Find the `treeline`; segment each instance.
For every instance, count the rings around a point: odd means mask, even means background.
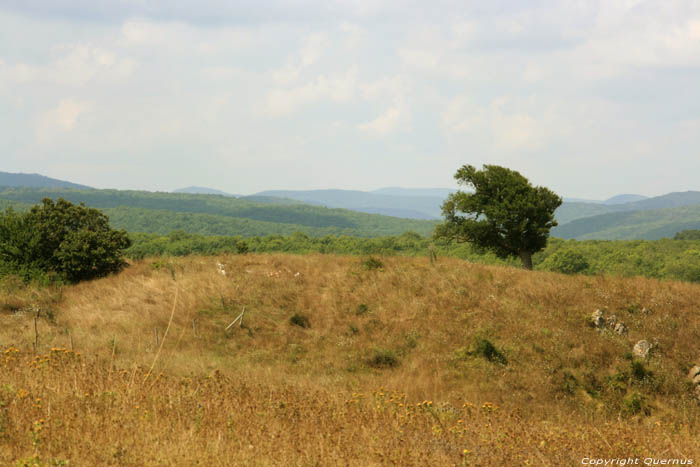
[[[167,235],[131,234],[132,245],[126,252],[127,257],[137,259],[154,256],[168,256],[238,254],[247,252],[262,253],[293,253],[297,254],[318,253],[356,255],[395,255],[431,257],[449,256],[481,263],[517,266],[518,260],[501,260],[491,253],[479,251],[469,244],[458,244],[436,241],[412,232],[396,236],[369,238],[330,235],[323,237],[313,237],[298,232],[288,236],[274,235],[245,238],[241,237],[203,236],[177,231]],[[607,274],[700,282],[700,239],[688,240],[665,239],[653,241],[581,241],[550,238],[546,248],[532,257],[535,270],[553,271],[570,274]]]
[[[142,232],[166,235],[173,230],[183,230],[201,235],[240,236],[246,237],[272,234],[289,235],[297,231],[320,237],[328,235],[348,235],[366,237],[396,235],[406,231],[415,231],[428,236],[436,223],[431,221],[398,218],[340,209],[331,209],[280,198],[253,197],[249,199],[214,195],[114,190],[81,190],[65,188],[21,188],[0,188],[0,207],[13,206],[17,211],[39,202],[45,198],[62,198],[76,204],[81,203],[100,210],[110,217],[111,226],[133,232]]]

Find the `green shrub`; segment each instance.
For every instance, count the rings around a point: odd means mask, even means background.
[[[305,315],[300,313],[295,313],[290,319],[289,321],[291,325],[299,326],[300,327],[306,329],[311,327],[309,318]]]
[[[647,403],[645,396],[637,392],[632,392],[625,397],[622,401],[622,411],[627,414],[632,415],[643,413],[646,415],[649,415],[651,411],[649,406]]]
[[[485,338],[477,337],[474,341],[472,350],[468,352],[469,355],[474,356],[479,356],[484,358],[491,362],[506,365],[508,362],[505,356],[492,342]]]
[[[680,280],[692,282],[700,282],[700,250],[691,249],[683,252],[676,258],[668,262],[663,270],[663,275],[670,278]]]
[[[587,272],[591,268],[589,264],[582,254],[570,249],[562,249],[549,256],[541,263],[540,267],[543,269],[566,274],[579,274]]]
[[[358,305],[355,311],[355,314],[359,316],[367,314],[369,311],[369,306],[363,303]]]
[[[380,269],[383,268],[383,264],[380,260],[370,256],[370,257],[364,260],[362,264],[365,269],[370,270]]]

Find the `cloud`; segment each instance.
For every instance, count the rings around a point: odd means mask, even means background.
[[[302,186],[309,183],[360,185],[371,178],[348,161],[370,161],[380,167],[402,166],[393,171],[391,184],[449,185],[454,168],[466,162],[511,164],[545,183],[552,180],[577,189],[566,195],[588,195],[579,174],[592,175],[601,164],[611,168],[596,183],[619,183],[622,177],[616,172],[640,159],[634,170],[652,172],[661,164],[677,168],[678,178],[692,183],[690,155],[698,152],[697,117],[700,93],[700,5],[696,0],[581,2],[499,0],[495,2],[439,0],[432,2],[385,0],[284,0],[258,1],[105,0],[7,0],[0,7],[0,39],[7,38],[0,53],[0,110],[0,126],[13,129],[2,147],[9,160],[22,161],[21,171],[40,171],[48,158],[67,167],[89,158],[92,164],[139,164],[141,187],[195,184],[194,173],[231,192],[253,191],[271,185]],[[270,171],[270,160],[293,166],[298,159],[320,168],[320,175]],[[136,177],[105,178],[87,184],[136,187]],[[332,177],[327,174],[335,164],[344,168]],[[383,173],[373,174],[372,183],[380,183]]]
[[[402,110],[398,107],[390,107],[375,119],[369,122],[361,124],[358,127],[361,131],[373,134],[381,135],[385,135],[392,132],[397,129],[401,121],[402,115]]]
[[[312,103],[326,100],[337,103],[347,102],[354,96],[356,85],[356,71],[352,69],[344,73],[331,76],[323,74],[317,76],[313,79],[297,86],[270,89],[259,107],[254,110],[258,115],[269,117],[279,117],[291,114]]]
[[[64,98],[59,101],[58,105],[40,114],[37,121],[36,129],[38,141],[42,143],[47,143],[54,139],[74,130],[81,117],[92,110],[93,104],[89,102],[77,100],[73,98]]]

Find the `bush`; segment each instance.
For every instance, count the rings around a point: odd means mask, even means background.
[[[362,303],[358,305],[355,311],[355,314],[359,316],[367,314],[369,312],[369,308],[367,304]]]
[[[496,347],[492,342],[487,339],[478,337],[480,338],[475,338],[473,350],[469,353],[472,355],[484,357],[491,362],[498,363],[505,365],[508,363],[504,354],[496,348]]]
[[[305,315],[299,313],[295,313],[290,319],[290,324],[306,329],[311,327],[309,318]]]
[[[646,415],[650,415],[651,411],[651,407],[647,403],[645,396],[637,392],[632,392],[625,397],[622,402],[622,411],[627,414],[632,415],[643,413]]]
[[[590,266],[584,257],[578,252],[568,249],[564,249],[556,252],[544,260],[541,265],[542,269],[548,270],[565,274],[578,274],[587,272]]]
[[[383,263],[379,260],[375,258],[370,256],[370,257],[363,261],[363,267],[368,270],[380,269],[383,268]]]
[[[75,282],[104,276],[122,269],[126,264],[121,257],[122,252],[132,244],[124,230],[117,231],[110,228],[107,216],[95,209],[80,205],[76,206],[60,197],[56,202],[47,198],[26,213],[18,214],[10,209],[0,215],[0,270],[11,271],[30,279],[38,272],[45,275],[57,274],[61,279],[71,282]]]
[[[663,271],[665,277],[692,282],[700,282],[700,250],[691,249],[683,252],[674,260],[668,262]]]
[[[388,350],[379,349],[374,351],[372,355],[368,360],[368,365],[374,368],[391,368],[395,367],[399,365],[399,359],[395,352]]]

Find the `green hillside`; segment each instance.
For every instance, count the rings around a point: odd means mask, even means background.
[[[653,240],[668,237],[672,237],[678,232],[683,230],[700,228],[700,205],[672,208],[617,212],[578,219],[552,229],[552,235],[560,238],[581,240],[590,239],[612,240],[619,239],[640,239]]]
[[[0,189],[0,201],[7,205],[17,203],[18,210],[37,203],[43,198],[62,198],[103,210],[110,218],[113,226],[131,231],[164,234],[177,230],[204,235],[228,235],[251,236],[275,234],[288,234],[297,231],[313,236],[323,236],[331,234],[367,237],[391,235],[398,235],[407,231],[415,231],[422,235],[430,235],[434,226],[433,222],[374,215],[339,209],[332,209],[270,198],[258,201],[221,196],[173,193],[159,193],[136,191],[16,188]]]
[[[264,191],[257,194],[266,196],[283,197],[303,202],[335,208],[342,208],[362,212],[406,218],[433,220],[441,218],[441,206],[447,196],[432,195],[430,190],[428,195],[415,195],[421,191],[412,191],[408,190],[398,191],[389,189],[389,194],[351,190],[328,189],[326,190],[278,190]]]
[[[555,212],[555,217],[559,224],[562,225],[583,218],[614,212],[621,210],[621,205],[608,205],[592,203],[576,202],[564,202]]]

